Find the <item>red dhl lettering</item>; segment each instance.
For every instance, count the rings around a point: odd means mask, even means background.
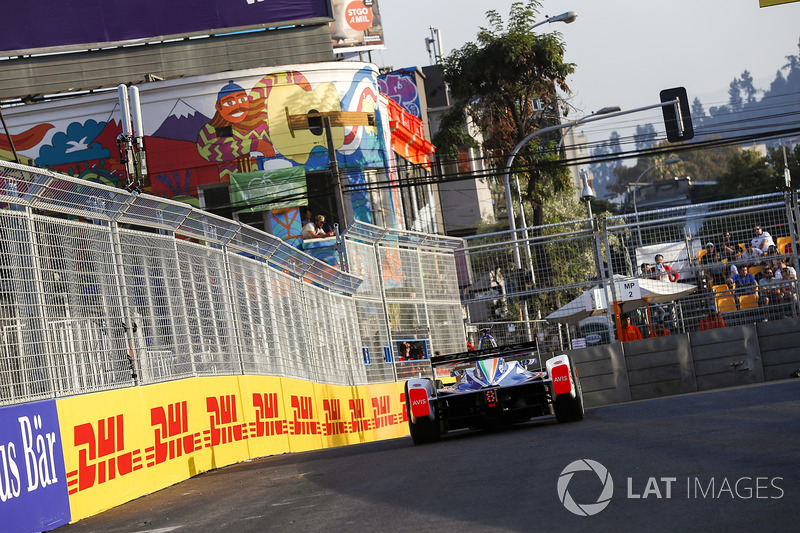
[[[219,397],[206,397],[207,409],[207,413],[213,416],[209,416],[209,429],[203,431],[203,435],[205,447],[215,446],[241,440],[248,438],[246,430],[246,423],[237,423],[236,399],[235,395],[226,395]]]
[[[117,474],[123,476],[142,468],[141,459],[141,451],[138,449],[123,453],[125,448],[124,437],[123,415],[119,414],[108,418],[98,420],[96,428],[92,423],[85,423],[74,427],[73,434],[73,444],[78,453],[78,468],[67,473],[67,487],[70,495],[90,488],[96,484],[102,484],[115,478]]]
[[[151,409],[151,425],[154,429],[154,446],[145,447],[145,458],[149,467],[177,458],[185,453],[189,454],[201,448],[201,438],[200,433],[188,433],[188,406],[186,401],[176,403],[157,407]]]

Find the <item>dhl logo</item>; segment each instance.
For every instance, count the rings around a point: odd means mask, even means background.
[[[278,393],[254,393],[252,397],[255,413],[256,421],[249,424],[251,437],[260,437],[276,435],[282,435],[287,433],[287,424],[285,420],[280,419],[278,397]]]
[[[350,431],[350,424],[342,419],[341,404],[340,399],[323,399],[323,410],[325,413],[325,421],[323,426],[324,434],[327,435],[336,435],[346,433]]]
[[[150,415],[151,425],[154,429],[154,445],[145,448],[145,458],[148,468],[201,449],[201,436],[199,432],[189,433],[188,406],[187,400],[171,404],[152,408]]]
[[[365,402],[363,398],[358,398],[349,400],[349,405],[351,417],[351,432],[361,432],[370,430],[372,427],[373,421],[366,418],[366,413]]]
[[[236,409],[236,399],[235,395],[226,395],[219,397],[206,397],[207,411],[211,416],[209,418],[210,428],[203,432],[205,447],[209,447],[239,441],[248,438],[244,423],[238,423]]]
[[[391,404],[389,395],[384,395],[386,396],[374,397],[372,399],[374,418],[374,427],[377,428],[393,425],[397,422],[395,415],[391,411]]]
[[[320,422],[314,421],[313,406],[313,401],[312,397],[306,396],[293,396],[291,398],[291,405],[293,413],[293,419],[290,423],[290,433],[294,435],[315,435],[321,433]]]
[[[140,449],[125,452],[124,429],[124,421],[122,413],[108,418],[100,419],[94,423],[86,423],[75,426],[73,432],[73,447],[78,450],[78,468],[67,473],[67,482],[69,495],[91,488],[96,484],[101,484],[143,468]]]

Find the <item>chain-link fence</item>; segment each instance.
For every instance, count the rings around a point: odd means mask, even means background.
[[[404,338],[428,350],[452,350],[464,331],[454,273],[453,247],[462,241],[394,231],[361,248],[354,242],[350,253],[358,275],[349,274],[316,260],[271,235],[178,202],[128,192],[39,169],[0,162],[0,405],[204,375],[263,374],[345,385],[394,380],[402,367],[397,341]],[[429,367],[426,355],[408,366]],[[357,299],[353,297],[362,279],[366,280]]]
[[[794,317],[798,312],[797,267],[797,194],[779,193],[740,199],[632,213],[595,220],[585,220],[467,238],[466,256],[470,267],[470,277],[461,280],[463,300],[469,312],[471,334],[477,340],[480,327],[490,327],[500,343],[536,338],[541,349],[547,352],[615,341],[618,317],[630,316],[632,325],[643,338]],[[593,224],[598,224],[601,231],[593,231]]]
[[[381,228],[362,223],[354,223],[344,232],[348,270],[365,279],[355,294],[365,361],[369,361],[367,372],[376,378],[386,378],[395,372],[398,379],[430,373],[429,358],[435,353],[453,353],[465,350],[464,321],[459,295],[455,251],[464,248],[461,239]]]

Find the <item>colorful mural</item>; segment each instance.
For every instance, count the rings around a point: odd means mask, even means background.
[[[326,132],[320,128],[297,129],[290,126],[289,117],[320,113],[331,118],[331,135],[338,165],[358,183],[363,181],[363,168],[385,169],[391,158],[378,103],[377,72],[373,66],[358,63],[304,64],[303,70],[279,69],[269,72],[251,70],[140,85],[149,181],[143,191],[163,197],[198,198],[198,190],[205,186],[229,180],[233,174],[297,167],[312,171],[329,169],[330,161]],[[115,93],[74,98],[68,101],[36,104],[8,110],[7,116],[17,152],[39,165],[113,186],[126,186],[126,178],[117,143],[121,130],[119,106]],[[354,217],[358,220],[371,221],[370,205],[363,193],[352,198]],[[349,123],[352,114],[372,114],[371,123]],[[10,159],[10,146],[0,144],[3,159]]]
[[[379,76],[378,80],[378,84],[380,91],[399,104],[409,113],[418,118],[422,118],[420,103],[419,92],[416,83],[416,68],[407,68],[398,70]]]
[[[257,198],[263,207],[287,195],[288,189],[301,190],[296,184],[277,182],[273,176],[296,175],[291,169],[314,172],[330,169],[330,147],[347,189],[345,200],[354,220],[402,228],[404,218],[398,190],[381,195],[368,193],[367,183],[396,183],[395,154],[426,167],[433,147],[425,140],[422,122],[412,114],[419,114],[419,96],[413,81],[413,69],[395,72],[379,81],[375,65],[351,62],[305,64],[300,67],[247,70],[143,84],[139,86],[148,180],[142,184],[142,192],[199,205],[199,190],[228,181],[235,175],[247,180],[246,197]],[[10,108],[4,112],[17,154],[41,166],[114,187],[127,187],[128,179],[117,142],[122,130],[117,94],[109,92]],[[300,198],[295,205],[275,204],[281,210],[273,216],[272,227],[278,230],[289,222],[281,219],[290,209],[307,203]],[[10,143],[0,137],[0,157],[11,160]],[[320,121],[329,122],[332,147],[328,146],[328,135]],[[380,95],[379,85],[401,104]],[[285,238],[293,240],[299,231],[287,229]],[[253,190],[252,182],[265,183],[264,190]],[[389,203],[373,207],[372,201]],[[372,215],[380,209],[380,220]]]

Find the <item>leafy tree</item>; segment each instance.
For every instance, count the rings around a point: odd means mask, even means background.
[[[768,149],[768,161],[778,175],[782,178],[784,174],[784,169],[788,166],[792,180],[793,188],[797,189],[797,184],[800,183],[800,144],[796,144],[792,150],[787,148],[785,151],[785,161],[784,158],[784,147],[782,146]]]
[[[453,107],[443,115],[443,129],[432,138],[439,150],[452,154],[461,145],[468,143],[465,133],[467,124],[471,123],[483,134],[483,148],[494,157],[493,165],[498,169],[504,167],[510,150],[523,138],[557,120],[559,113],[566,115],[568,111],[558,92],[570,93],[565,79],[574,71],[574,65],[563,60],[565,46],[558,33],[535,33],[532,29],[541,6],[539,0],[512,3],[508,23],[504,26],[501,16],[495,10],[487,11],[488,27],[481,27],[476,42],[467,43],[444,60],[444,78],[450,89]],[[531,222],[535,225],[541,224],[543,219],[542,205],[555,194],[566,190],[570,180],[569,172],[561,166],[539,163],[556,159],[553,139],[536,139],[519,152],[515,161],[515,168],[525,189],[524,201],[532,207],[533,215]]]
[[[700,126],[703,122],[706,115],[703,105],[699,98],[695,97],[692,103],[691,112],[692,121],[696,126]]]
[[[757,89],[754,87],[753,80],[752,76],[748,70],[745,70],[742,74],[739,80],[739,85],[740,91],[744,93],[744,101],[748,104],[754,103],[756,100]]]
[[[737,79],[735,79],[730,83],[728,92],[729,98],[729,104],[731,109],[736,110],[740,110],[743,105],[743,99],[741,94],[740,85],[740,81]]]
[[[779,189],[781,185],[780,180],[775,171],[769,167],[768,159],[762,156],[755,150],[736,151],[728,160],[728,168],[719,178],[717,187],[720,194],[732,198],[774,192]]]
[[[644,150],[652,147],[657,136],[655,128],[651,123],[643,125],[637,125],[634,136],[635,145],[637,150]]]

